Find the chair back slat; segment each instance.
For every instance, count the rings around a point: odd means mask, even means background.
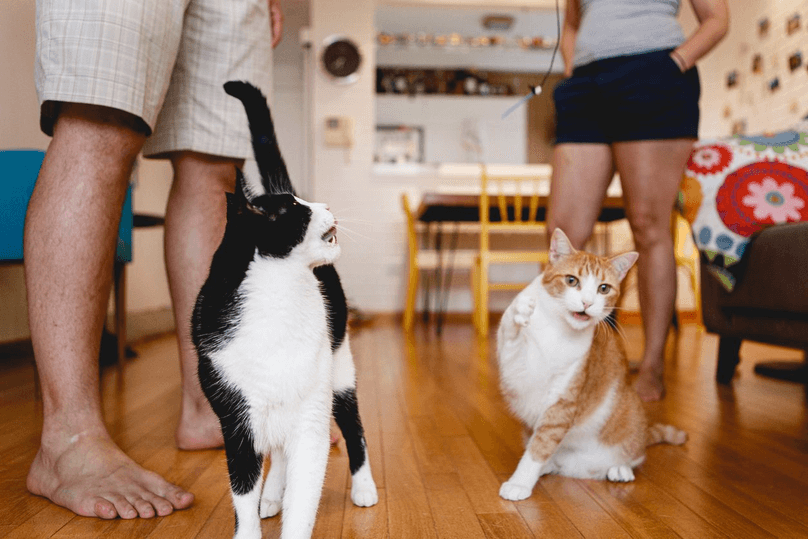
[[[537,220],[537,217],[539,201],[540,196],[539,191],[539,186],[538,182],[534,184],[534,190],[530,197],[529,210],[529,222],[535,224]]]
[[[508,222],[508,211],[507,213],[508,206],[507,201],[507,197],[503,189],[503,181],[498,177],[495,181],[497,185],[498,197],[498,204],[500,215],[500,222]]]
[[[514,202],[514,221],[520,224],[523,220],[522,211],[522,196],[521,192],[522,182],[522,178],[516,178],[515,181],[516,188],[516,192]]]
[[[527,283],[489,282],[489,269],[492,265],[513,264],[547,264],[548,253],[540,249],[513,250],[491,249],[491,232],[498,232],[506,234],[525,233],[542,233],[544,229],[543,219],[539,215],[542,198],[542,188],[549,179],[545,174],[518,176],[503,174],[490,174],[485,165],[481,165],[481,191],[479,199],[480,233],[480,249],[473,273],[475,312],[473,317],[479,335],[484,336],[488,334],[488,311],[489,295],[492,290],[517,290],[523,288]],[[499,219],[492,222],[491,209],[500,214]]]

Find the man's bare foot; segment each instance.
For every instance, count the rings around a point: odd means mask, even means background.
[[[176,446],[182,450],[197,450],[221,448],[224,444],[219,420],[207,402],[197,403],[183,401],[180,421],[175,434]]]
[[[42,444],[31,466],[27,479],[27,488],[33,494],[43,496],[81,516],[98,517],[105,519],[120,517],[125,519],[164,516],[177,510],[189,507],[195,498],[192,494],[166,481],[158,475],[141,467],[120,450],[109,438],[102,436],[81,436],[72,440],[61,450],[53,450]]]
[[[643,402],[654,402],[662,400],[665,394],[663,371],[660,369],[648,368],[644,363],[639,366],[639,371],[633,387]]]

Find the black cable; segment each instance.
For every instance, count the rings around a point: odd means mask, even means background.
[[[557,37],[551,58],[550,64],[544,76],[540,85],[533,87],[531,92],[504,112],[501,119],[504,119],[519,107],[536,95],[541,94],[544,85],[551,74],[557,52],[559,47],[561,34],[560,11],[559,0],[556,0],[557,30]]]

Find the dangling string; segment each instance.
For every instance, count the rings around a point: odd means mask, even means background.
[[[559,0],[556,0],[557,30],[557,38],[552,55],[550,64],[540,84],[532,88],[531,92],[525,96],[519,101],[507,109],[503,114],[501,119],[505,119],[509,115],[518,108],[523,105],[533,97],[542,93],[542,88],[547,80],[553,68],[554,62],[559,46],[561,34],[560,13]]]

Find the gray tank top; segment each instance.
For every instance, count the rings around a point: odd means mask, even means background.
[[[581,20],[576,40],[574,55],[574,67],[582,66],[597,60],[619,56],[635,54],[676,47],[686,40],[677,18],[681,0],[580,0]]]

